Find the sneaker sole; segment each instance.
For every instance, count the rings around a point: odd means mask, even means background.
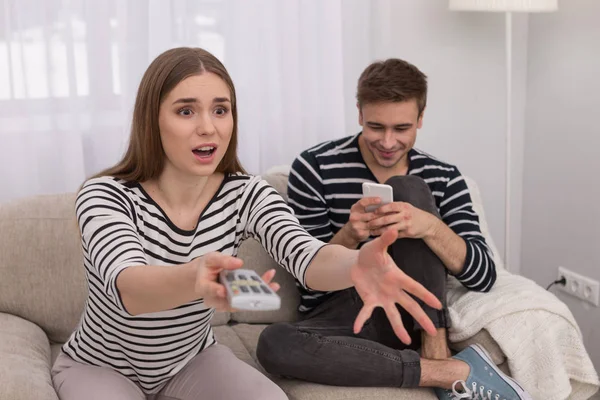
[[[534,400],[515,380],[508,376],[498,368],[487,351],[484,348],[477,344],[474,344],[472,347],[482,358],[488,362],[500,377],[504,379],[508,385],[512,387],[522,400]]]

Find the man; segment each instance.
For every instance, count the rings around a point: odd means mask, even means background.
[[[445,331],[450,325],[445,305],[447,273],[453,274],[468,290],[487,292],[493,287],[497,275],[492,255],[481,232],[465,180],[457,168],[414,148],[418,128],[422,127],[427,95],[427,80],[425,75],[413,65],[397,58],[371,64],[361,75],[358,83],[357,104],[362,132],[354,136],[323,143],[304,152],[293,162],[288,185],[289,203],[302,225],[314,236],[328,242],[356,248],[389,229],[397,229],[399,239],[389,247],[388,251],[399,267],[439,298],[444,305],[444,311],[435,310],[419,302],[438,330],[436,337],[426,334],[406,310],[400,309],[402,321],[410,333],[409,346],[399,340],[381,307],[359,313],[363,304],[354,288],[332,293],[315,292],[298,285],[302,296],[300,310],[304,315],[300,322],[275,324],[265,329],[260,338],[256,355],[267,372],[330,385],[359,386],[435,387],[439,398],[453,398],[453,391],[462,398],[481,393],[508,399],[529,398],[516,382],[499,371],[480,346],[472,346],[451,358]],[[378,198],[362,198],[362,182],[385,183],[393,187],[394,203],[379,206],[374,212],[367,212],[365,207],[380,203]],[[352,327],[357,314],[359,320],[370,318],[360,333],[355,334]]]

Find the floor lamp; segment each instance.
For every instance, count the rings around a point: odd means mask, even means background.
[[[449,10],[462,11],[505,12],[505,20],[506,70],[506,135],[505,139],[506,143],[505,155],[506,159],[505,198],[505,229],[504,252],[504,261],[506,268],[510,270],[510,229],[511,207],[511,174],[512,118],[511,114],[512,86],[512,12],[546,12],[558,10],[558,0],[449,0]]]

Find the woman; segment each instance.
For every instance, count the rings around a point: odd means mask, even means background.
[[[263,375],[235,357],[227,347],[217,344],[209,323],[215,309],[228,309],[224,287],[216,281],[220,270],[240,268],[243,262],[235,257],[241,242],[248,237],[256,238],[274,259],[308,287],[318,290],[339,290],[355,285],[365,304],[354,325],[357,333],[376,306],[384,306],[399,338],[408,340],[395,305],[399,303],[408,310],[434,335],[435,329],[422,310],[403,290],[410,292],[433,307],[442,307],[434,296],[400,271],[386,253],[386,247],[395,240],[395,232],[389,232],[357,251],[323,243],[305,232],[277,192],[258,177],[246,175],[237,158],[237,107],[234,86],[225,68],[214,56],[201,49],[177,48],[165,52],[152,62],[141,81],[136,101],[129,148],[121,162],[86,182],[78,194],[76,205],[89,292],[81,323],[64,346],[53,368],[53,382],[61,399],[236,399],[285,399],[284,393]],[[262,277],[276,291],[279,285],[271,282],[275,271],[269,271]]]

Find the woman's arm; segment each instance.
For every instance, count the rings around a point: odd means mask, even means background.
[[[146,265],[129,267],[121,272],[117,278],[117,286],[125,310],[132,315],[156,312],[172,309],[192,301],[202,298],[207,306],[219,309],[229,309],[224,286],[216,282],[219,274],[224,269],[230,270],[240,268],[243,263],[241,259],[218,253],[209,253],[190,262],[176,266],[154,266]],[[274,271],[270,271],[262,277],[268,284],[273,277]]]
[[[116,284],[125,311],[131,315],[136,315],[153,312],[157,312],[174,308],[202,297],[196,290],[195,285],[197,269],[193,262],[175,266],[164,266],[146,265],[132,266],[123,270],[117,277]]]
[[[331,291],[342,290],[354,286],[350,275],[351,267],[357,263],[359,250],[351,250],[341,245],[331,244],[321,248],[311,262],[306,271],[305,283],[308,289],[323,291]]]

